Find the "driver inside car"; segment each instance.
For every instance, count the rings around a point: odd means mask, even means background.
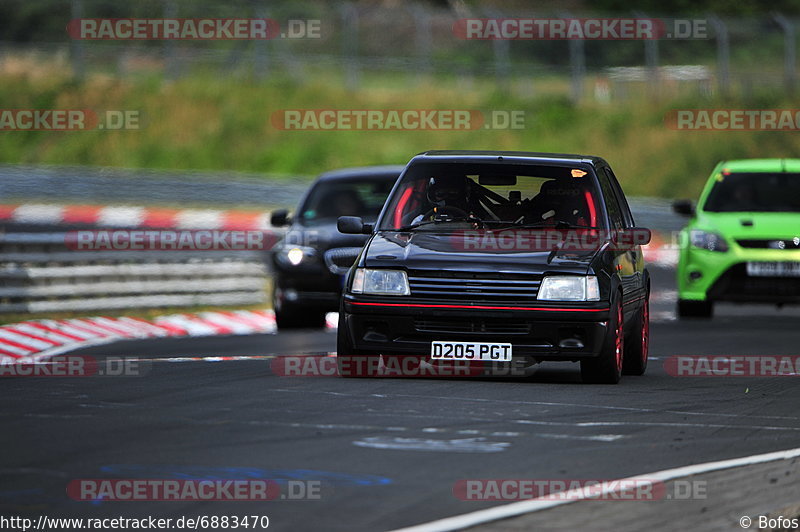
[[[426,221],[434,220],[439,221],[478,221],[474,214],[471,204],[472,189],[471,184],[466,177],[459,175],[431,177],[427,186],[427,198],[432,208],[426,212],[415,217],[411,224],[416,224]]]

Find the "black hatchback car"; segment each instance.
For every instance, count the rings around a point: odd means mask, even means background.
[[[649,278],[640,247],[650,241],[650,230],[635,227],[631,212],[613,171],[601,157],[521,152],[430,151],[414,157],[401,174],[375,225],[353,217],[341,217],[337,225],[342,233],[371,235],[347,277],[340,309],[337,358],[342,376],[369,376],[378,374],[381,362],[414,360],[416,364],[451,361],[534,364],[543,361],[579,361],[583,382],[618,383],[621,373],[643,375],[647,364],[649,337]]]
[[[343,235],[336,230],[337,217],[345,215],[359,216],[368,221],[375,221],[403,166],[371,166],[330,171],[319,176],[304,195],[294,216],[290,218],[287,210],[273,211],[270,223],[275,227],[288,227],[287,232],[272,250],[273,283],[273,305],[278,329],[324,326],[326,312],[337,312],[345,275],[357,257],[368,237],[361,235]]]

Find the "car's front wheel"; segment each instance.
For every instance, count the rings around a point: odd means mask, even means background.
[[[337,367],[339,375],[347,378],[372,377],[377,375],[380,362],[380,354],[374,354],[361,350],[355,348],[345,325],[345,314],[340,310],[337,334]]]
[[[678,316],[681,318],[712,318],[714,306],[712,301],[679,300],[677,306]]]
[[[608,328],[599,357],[580,361],[581,375],[584,383],[601,384],[615,384],[619,382],[622,371],[624,351],[624,320],[621,293],[612,302]]]
[[[285,330],[303,328],[321,328],[325,327],[326,321],[326,313],[312,309],[306,308],[299,304],[293,304],[285,301],[282,296],[282,290],[276,287],[273,292],[273,309],[275,314],[276,324],[279,330]]]

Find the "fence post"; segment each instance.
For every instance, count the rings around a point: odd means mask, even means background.
[[[571,98],[574,103],[580,103],[583,95],[583,82],[586,71],[585,58],[584,40],[580,39],[570,39],[569,44],[571,72]]]
[[[165,70],[164,76],[166,80],[171,81],[175,80],[178,76],[175,46],[174,40],[169,39],[164,40]],[[163,11],[165,19],[172,19],[177,18],[177,5],[174,0],[164,0],[164,9]]]
[[[69,46],[73,75],[77,80],[81,81],[85,78],[84,45],[83,40],[72,38]],[[71,0],[71,19],[78,19],[83,17],[83,4],[82,0]]]
[[[577,104],[582,100],[584,83],[584,77],[586,73],[584,39],[568,39],[569,52],[570,58],[571,80],[570,90],[571,100]],[[571,13],[564,11],[559,16],[564,19],[572,18]]]
[[[429,12],[417,4],[414,4],[411,8],[415,23],[416,29],[415,35],[416,49],[418,57],[418,78],[421,82],[423,77],[430,74],[432,70],[431,59],[432,42],[430,18]]]
[[[254,44],[254,62],[253,66],[254,70],[254,78],[259,81],[263,80],[269,67],[269,60],[267,46],[267,40],[263,39],[257,39]],[[259,19],[267,19],[268,17],[266,9],[263,0],[255,0],[256,4],[255,17]]]
[[[788,18],[779,13],[773,15],[775,20],[780,26],[784,33],[784,72],[786,89],[791,96],[794,92],[796,83],[796,34],[794,26]]]
[[[352,4],[348,3],[341,6],[342,28],[342,52],[344,57],[345,67],[345,79],[346,87],[350,90],[354,90],[358,88],[360,76],[357,53],[359,37],[358,29],[359,23],[359,15],[358,8]]]
[[[658,39],[653,38],[651,39],[644,39],[645,55],[645,61],[648,74],[648,90],[652,96],[659,96],[660,88],[659,55]],[[633,13],[635,17],[644,19],[648,18],[646,14],[638,11]]]
[[[506,39],[493,39],[492,44],[496,79],[498,87],[504,92],[508,92],[510,87],[510,42]],[[502,19],[502,13],[490,9],[487,13],[491,18]]]
[[[708,19],[714,28],[717,43],[718,83],[718,89],[723,96],[728,95],[730,87],[730,52],[729,39],[727,27],[721,19],[712,15]]]

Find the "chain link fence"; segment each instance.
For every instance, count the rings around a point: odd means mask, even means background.
[[[42,1],[34,4],[13,0],[4,7],[6,17],[0,21],[1,54],[5,65],[25,54],[35,61],[57,61],[78,78],[97,72],[122,78],[156,75],[167,81],[197,73],[266,83],[319,81],[350,89],[369,87],[375,77],[389,77],[392,84],[411,87],[446,78],[467,89],[474,83],[487,82],[524,97],[548,94],[570,94],[573,100],[592,98],[602,102],[627,98],[638,91],[651,96],[672,96],[684,93],[749,95],[765,90],[793,93],[797,84],[795,32],[800,20],[776,13],[751,17],[686,16],[685,23],[699,23],[703,31],[681,38],[634,40],[467,40],[455,35],[454,24],[464,18],[659,18],[659,13],[604,13],[528,11],[477,7],[455,2],[450,4],[277,2],[264,0],[219,1],[152,0],[128,4],[105,0]],[[283,38],[246,40],[71,40],[65,29],[70,20],[90,18],[227,18],[268,18],[279,24]]]

